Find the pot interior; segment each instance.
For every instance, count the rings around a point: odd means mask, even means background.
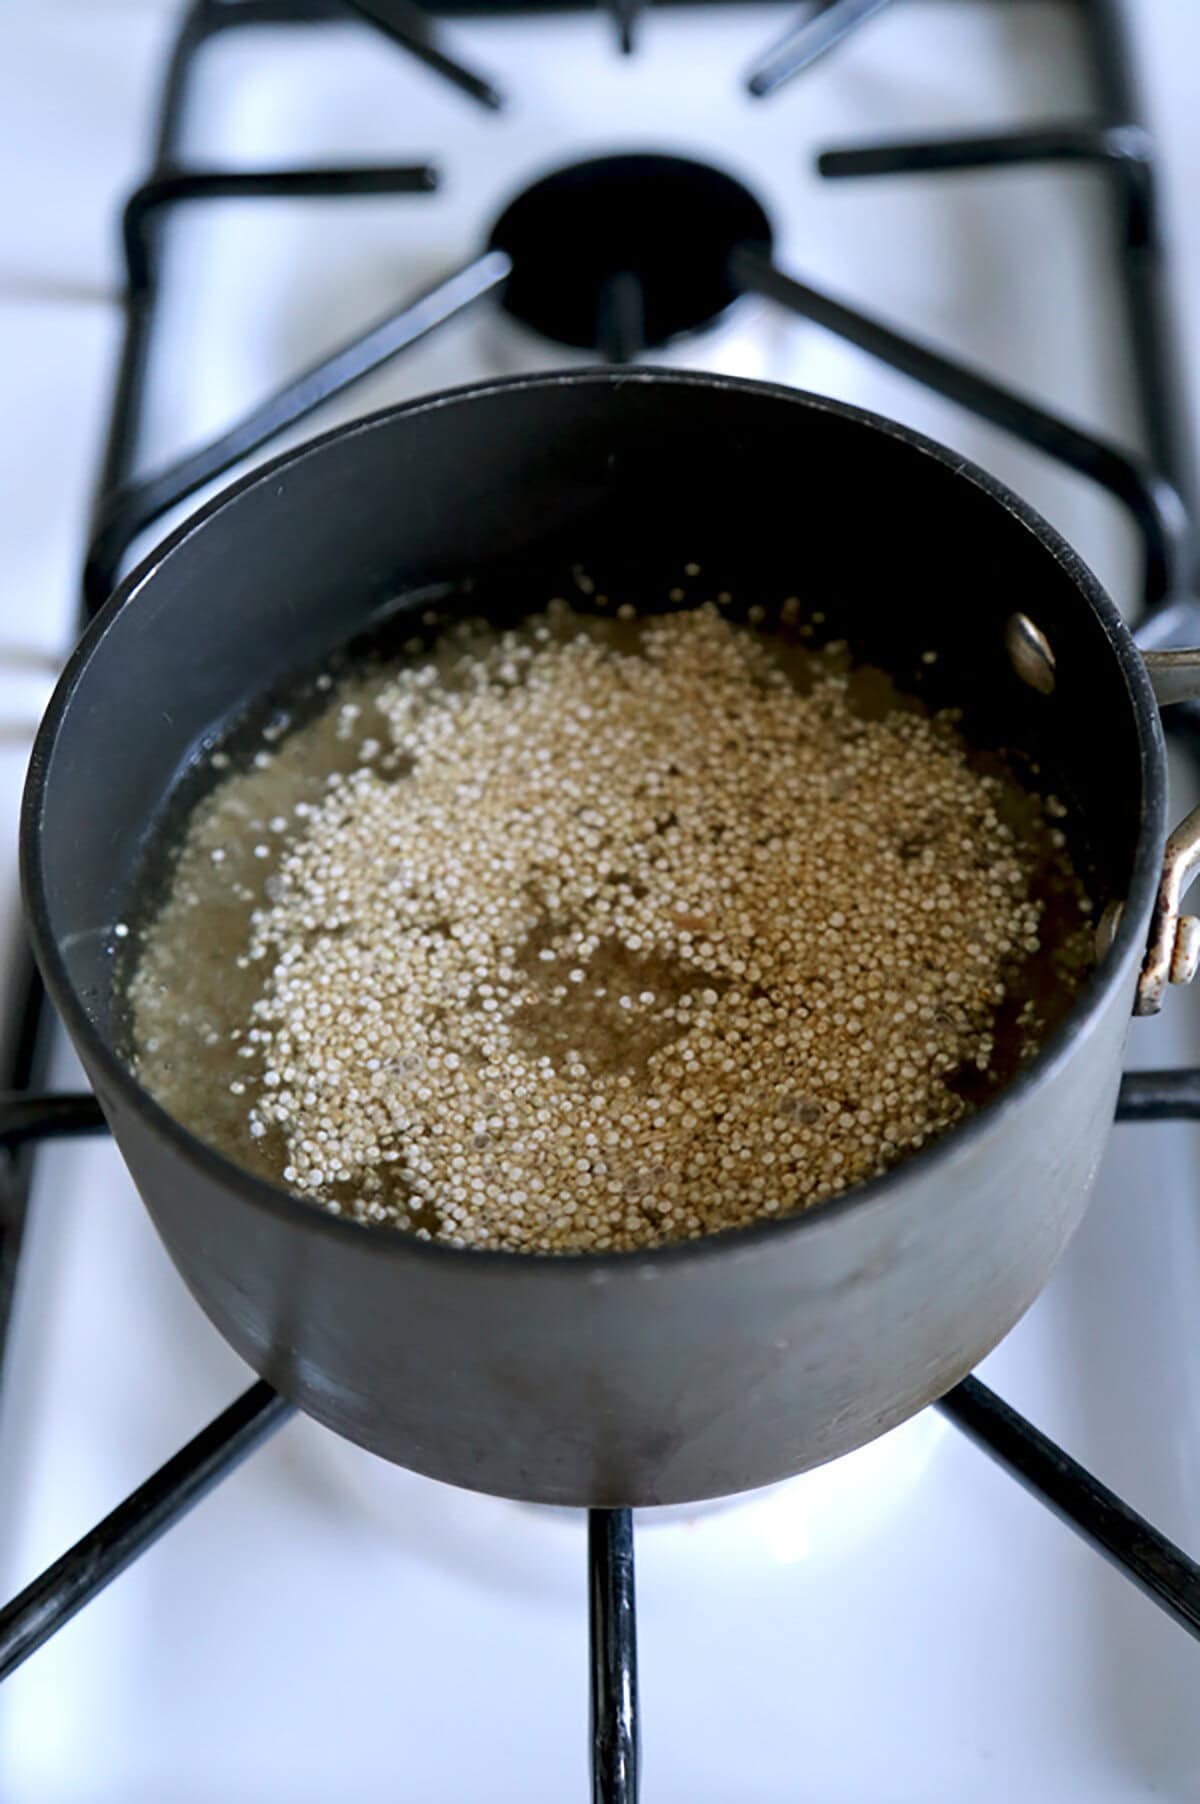
[[[812,397],[689,375],[588,373],[531,379],[423,403],[354,425],[252,475],[175,536],[99,619],[67,674],[36,750],[27,819],[27,872],[36,933],[54,947],[66,988],[110,1051],[119,1040],[120,1012],[114,1005],[113,924],[142,912],[136,885],[147,845],[190,794],[189,776],[206,741],[388,616],[410,619],[431,604],[509,620],[538,609],[555,594],[587,606],[590,589],[647,609],[666,597],[688,563],[701,567],[696,598],[729,591],[734,615],[757,603],[771,617],[788,596],[824,616],[821,630],[935,705],[958,705],[971,740],[1016,754],[1034,782],[1066,801],[1073,852],[1097,905],[1129,894],[1158,738],[1128,677],[1132,649],[1109,604],[1067,549],[987,479],[899,429]],[[1042,694],[1015,674],[1008,647],[1014,613],[1035,625],[1054,657],[1054,691]]]

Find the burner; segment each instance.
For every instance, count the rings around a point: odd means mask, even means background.
[[[732,177],[709,165],[663,154],[639,154],[596,158],[561,168],[528,188],[509,204],[493,229],[489,248],[505,251],[514,262],[503,302],[505,312],[556,343],[602,353],[616,362],[712,326],[740,294],[727,273],[730,254],[742,244],[770,250],[772,235],[769,218],[751,193]]]

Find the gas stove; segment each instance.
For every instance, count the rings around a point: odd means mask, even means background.
[[[1186,102],[1200,25],[1169,0],[1136,9],[1150,104],[1134,95],[1117,0],[842,0],[795,15],[772,4],[448,11],[315,0],[31,1],[10,13],[0,87],[24,148],[18,205],[0,266],[10,416],[3,516],[11,579],[0,605],[0,808],[13,824],[30,727],[85,606],[233,469],[365,410],[482,377],[601,359],[682,364],[815,388],[907,421],[979,461],[1033,501],[1088,559],[1131,620],[1179,624],[1194,589],[1193,549],[1173,510],[1193,501],[1190,411],[1200,360],[1176,373],[1170,303],[1200,305],[1200,241],[1181,201],[1200,174],[1200,127]],[[1177,1547],[1200,1548],[1200,1395],[1191,1352],[1200,1274],[1200,1018],[1186,995],[1132,1030],[1123,1115],[1115,1131],[1089,1217],[1044,1295],[972,1382],[859,1453],[773,1489],[696,1508],[581,1516],[458,1492],[385,1465],[285,1409],[214,1335],[165,1258],[64,1045],[27,1006],[28,968],[15,952],[7,970],[0,1319],[8,1329],[0,1419],[0,1664],[16,1669],[0,1691],[0,1796],[16,1801],[489,1799],[584,1796],[626,1804],[646,1800],[862,1801],[1185,1798],[1195,1786],[1200,1573]],[[1176,809],[1195,797],[1194,739],[1179,735]],[[8,927],[16,935],[14,834],[8,834]]]

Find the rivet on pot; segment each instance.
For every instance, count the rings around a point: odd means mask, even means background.
[[[1095,930],[1095,951],[1097,960],[1103,959],[1114,942],[1123,911],[1123,904],[1119,901],[1110,901],[1103,910]]]
[[[1011,664],[1018,677],[1030,687],[1043,694],[1053,693],[1056,681],[1056,661],[1054,653],[1044,633],[1023,613],[1015,613],[1008,618],[1005,630],[1005,644]]]
[[[1171,984],[1183,984],[1192,982],[1200,965],[1200,919],[1186,914],[1178,919],[1169,975]]]

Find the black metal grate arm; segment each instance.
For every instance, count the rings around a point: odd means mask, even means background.
[[[83,1136],[107,1132],[107,1123],[94,1096],[89,1092],[42,1094],[26,1093],[0,1093],[0,1143],[12,1147],[34,1141]]]
[[[786,274],[757,251],[742,246],[731,256],[731,277],[744,290],[757,293],[827,329],[932,390],[1093,480],[1128,508],[1140,530],[1145,548],[1145,601],[1156,607],[1185,575],[1191,526],[1180,495],[1157,472],[1119,447],[1099,439],[986,376],[895,330],[886,324]]]
[[[186,170],[160,175],[139,186],[128,198],[122,216],[122,237],[129,291],[138,295],[150,287],[153,277],[152,228],[163,210],[188,201],[297,198],[366,197],[377,195],[430,194],[437,191],[440,179],[438,169],[428,164],[241,171]]]
[[[631,54],[635,47],[635,36],[637,23],[642,7],[642,0],[606,0],[616,30],[618,46],[622,54],[627,56]]]
[[[967,1378],[936,1405],[951,1420],[1193,1636],[1200,1639],[1200,1567],[1055,1444],[975,1378]]]
[[[411,0],[346,0],[346,4],[368,22],[438,75],[482,106],[491,110],[499,110],[504,104],[502,95],[489,79],[478,74],[445,51],[427,14]]]
[[[1140,126],[1064,123],[978,136],[878,143],[827,150],[816,158],[820,175],[833,179],[904,174],[966,171],[1047,163],[1080,163],[1104,168],[1118,180],[1124,203],[1124,237],[1127,248],[1141,249],[1156,233],[1155,190],[1151,138]]]
[[[617,365],[633,361],[645,346],[644,296],[639,278],[632,271],[622,271],[610,278],[603,287],[598,304],[597,341],[607,362]]]
[[[93,610],[111,593],[120,559],[136,535],[173,506],[273,438],[498,287],[506,280],[512,265],[502,252],[489,251],[386,318],[272,395],[219,438],[149,478],[122,486],[108,495],[98,510],[85,572],[85,591]]]
[[[640,1747],[637,1672],[633,1515],[629,1509],[596,1509],[589,1511],[589,1616],[591,1664],[592,1804],[635,1804],[638,1796]]]
[[[1200,1120],[1200,1068],[1181,1068],[1174,1070],[1155,1070],[1126,1073],[1122,1080],[1116,1115],[1117,1122],[1152,1122]]]
[[[757,59],[746,79],[747,90],[757,98],[767,98],[805,70],[883,8],[889,0],[826,0],[814,16],[804,18]]]
[[[252,1452],[292,1413],[292,1406],[261,1381],[248,1390],[0,1612],[0,1679],[12,1672]]]

